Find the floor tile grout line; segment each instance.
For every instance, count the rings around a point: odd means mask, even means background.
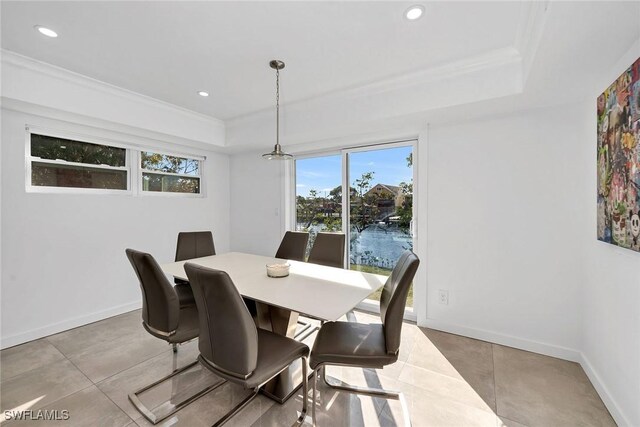
[[[95,382],[90,378],[66,355],[53,343],[47,339],[47,342],[59,351],[64,357],[67,360],[91,383],[91,385],[75,392],[71,394],[71,395],[88,388],[93,386],[111,402],[113,403],[115,407],[125,415],[130,421],[129,423],[125,424],[125,426],[131,424],[131,421],[137,425],[136,421],[131,417],[105,393],[101,390],[98,384],[104,381],[113,376],[132,368],[148,361],[156,357],[165,352],[172,351],[171,349],[164,350],[157,354],[145,359],[145,360],[130,367],[103,379],[97,382]],[[56,402],[60,400],[61,399],[57,399]],[[71,396],[69,395],[64,397]]]
[[[448,375],[444,374],[425,368],[411,364],[406,361],[402,369],[403,371],[408,364],[412,368],[423,370],[437,375],[438,376],[450,379],[455,381],[467,384],[469,383],[467,381],[452,377]],[[497,416],[497,408],[495,412],[491,407],[487,409],[480,408],[469,404],[457,399],[442,395],[445,398],[454,400],[456,402],[467,407],[474,408],[486,412],[490,412]],[[431,389],[427,389],[415,384],[404,381],[399,378],[398,377],[397,381],[415,388],[437,394],[439,393],[436,391]],[[478,395],[483,401],[482,397]]]
[[[134,310],[133,311],[124,313],[89,323],[75,327],[48,335],[41,338],[47,339],[52,345],[54,343],[49,340],[49,338],[71,332],[72,331],[79,330],[103,322],[113,321],[114,319],[122,316],[131,314]],[[115,337],[108,342],[115,340],[119,337]],[[30,342],[32,341],[27,341]]]
[[[167,349],[153,355],[148,358],[143,360],[117,372],[102,379],[95,383],[97,385],[121,373],[138,366],[165,353],[167,353],[173,350],[169,349]]]
[[[25,371],[6,378],[0,379],[0,384],[1,384],[6,381],[16,378],[19,376],[32,371],[41,367],[43,366],[35,366]],[[55,349],[57,351],[63,356],[63,359],[59,359],[61,360],[66,359],[66,355],[63,353],[55,346],[51,343],[47,341],[48,344],[52,345]],[[38,341],[39,339],[35,340],[25,343],[19,345],[23,345]],[[48,363],[55,363],[59,361],[60,360],[55,360],[57,361],[50,362]],[[2,351],[9,350],[7,349],[3,349]],[[13,346],[15,347],[10,347],[13,348],[18,346]]]
[[[123,427],[125,427],[133,423],[137,424],[133,418],[126,412],[108,395],[98,387],[97,383],[95,386],[97,390],[98,390],[120,411],[125,414],[126,417],[129,418],[130,422],[124,425]]]
[[[100,388],[100,384],[117,375],[130,369],[132,369],[151,360],[156,358],[164,353],[172,350],[169,349],[148,358],[136,364],[114,374],[101,380],[95,384],[96,388],[97,388],[111,401],[123,412],[128,416],[135,425],[138,425],[136,421],[142,418],[142,414],[141,416],[134,419],[127,413],[114,401],[105,393]]]
[[[68,358],[74,358],[89,354],[95,351],[94,347],[100,346],[106,343],[112,343],[117,340],[122,339],[126,337],[133,339],[135,339],[138,334],[142,336],[148,336],[139,330],[135,330],[137,331],[132,331],[114,338],[104,340],[94,343],[83,349],[79,351],[75,352],[70,352],[70,354],[67,354],[60,349],[57,349]],[[48,339],[56,334],[45,337],[51,344],[55,346],[53,342]]]
[[[95,386],[97,384],[89,378],[84,371],[83,371],[68,357],[54,344],[50,342],[49,343],[61,353],[67,361],[73,365],[75,369],[77,369],[91,384]]]

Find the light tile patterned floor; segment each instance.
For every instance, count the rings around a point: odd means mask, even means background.
[[[422,328],[407,322],[404,326],[400,358],[397,363],[379,371],[330,367],[327,374],[351,384],[400,390],[405,393],[414,426],[487,426],[491,427],[548,426],[606,426],[615,424],[581,367],[574,363],[459,336]],[[18,424],[80,426],[151,426],[129,403],[127,394],[195,360],[198,353],[196,340],[183,345],[175,358],[168,345],[146,333],[142,328],[139,310],[1,351],[0,405],[2,426]],[[387,426],[404,425],[400,402],[335,391],[321,384],[316,405],[319,426]],[[237,386],[225,384],[177,413],[160,426],[210,426],[248,393]],[[232,426],[289,426],[297,417],[302,398],[300,393],[281,406],[261,395],[226,425]],[[171,383],[144,396],[144,402],[153,407],[175,394],[216,379],[214,374],[196,366]],[[29,409],[69,410],[70,417],[68,421],[46,422],[4,421],[4,410]],[[356,311],[355,316],[360,322],[379,322],[379,317]]]

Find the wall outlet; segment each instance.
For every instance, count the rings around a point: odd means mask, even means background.
[[[448,305],[449,301],[449,294],[448,290],[443,290],[441,288],[438,292],[439,303],[444,305]]]

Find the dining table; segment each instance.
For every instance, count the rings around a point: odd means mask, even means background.
[[[387,280],[386,276],[359,271],[325,266],[311,263],[238,252],[230,252],[222,254],[162,264],[161,267],[165,274],[184,280],[188,280],[183,266],[187,262],[212,269],[224,271],[229,275],[241,295],[256,302],[257,312],[255,320],[258,327],[292,338],[296,336],[299,315],[324,322],[337,320],[355,308],[358,304],[384,285]],[[299,360],[264,386],[262,390],[262,394],[282,404],[297,391],[302,382],[302,367]],[[289,263],[289,276],[276,278],[267,276],[267,265]]]

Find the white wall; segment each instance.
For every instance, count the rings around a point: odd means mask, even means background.
[[[574,360],[578,358],[580,319],[579,289],[576,278],[581,268],[580,223],[584,221],[586,202],[577,200],[573,194],[585,179],[586,170],[575,166],[575,151],[591,141],[590,126],[584,126],[590,111],[584,104],[529,111],[492,119],[429,127],[428,215],[428,325],[434,327]],[[449,290],[449,305],[438,304],[438,289]]]
[[[581,344],[583,355],[582,365],[590,377],[612,414],[620,425],[640,426],[640,253],[616,247],[596,240],[597,203],[595,195],[596,181],[595,142],[596,134],[596,110],[593,102],[586,120],[590,138],[581,152],[580,163],[586,165],[583,182],[577,195],[580,200],[586,200],[586,220],[580,231],[584,255],[584,268],[580,281],[583,308],[582,313]],[[634,61],[640,57],[640,40],[637,41],[624,56],[600,77],[600,91],[604,90]]]
[[[205,198],[30,193],[25,192],[25,124],[52,129],[65,129],[87,135],[106,136],[125,143],[145,143],[147,147],[171,148],[171,144],[135,137],[128,138],[122,133],[88,127],[11,110],[2,109],[2,258],[1,347],[7,347],[140,307],[141,297],[137,279],[123,251],[128,247],[150,252],[161,262],[173,260],[178,231],[213,230],[217,252],[229,251],[229,160],[227,155],[193,149],[189,152],[208,156],[203,167],[206,194]]]
[[[275,254],[281,239],[284,221],[282,208],[283,200],[283,187],[284,167],[283,162],[275,161],[267,161],[261,158],[261,153],[255,152],[233,155],[230,159],[231,229],[231,251],[247,252],[270,256]]]

